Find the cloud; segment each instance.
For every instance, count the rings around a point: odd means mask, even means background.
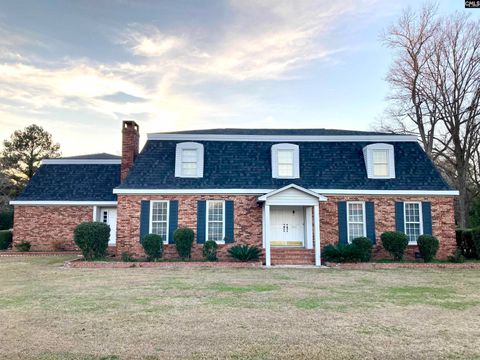
[[[122,118],[141,118],[144,123],[143,130],[151,131],[181,129],[216,126],[220,120],[234,122],[240,113],[252,111],[252,120],[257,113],[259,118],[270,119],[269,106],[253,93],[226,95],[213,91],[214,96],[207,97],[206,91],[227,83],[233,88],[238,84],[289,79],[298,76],[297,70],[317,61],[327,61],[345,48],[329,40],[338,22],[346,16],[356,13],[372,0],[339,2],[325,1],[239,0],[228,3],[234,16],[228,23],[222,21],[220,28],[207,24],[201,35],[193,29],[184,28],[176,33],[172,30],[168,33],[156,26],[149,24],[131,24],[122,30],[111,46],[130,52],[128,59],[119,58],[117,62],[102,62],[92,57],[47,59],[40,61],[23,48],[39,44],[36,38],[6,30],[0,23],[0,110],[5,114],[11,113],[13,118],[45,118],[59,111],[72,117],[82,115],[117,121]]]

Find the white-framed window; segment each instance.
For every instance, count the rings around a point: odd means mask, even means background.
[[[175,175],[176,177],[195,178],[203,177],[204,157],[204,149],[203,145],[199,143],[189,142],[185,142],[183,143],[178,143],[176,146],[176,154]]]
[[[404,202],[404,227],[405,233],[408,237],[409,240],[409,244],[417,244],[417,240],[419,236],[423,234],[423,219],[421,203],[419,202]]]
[[[218,243],[224,243],[225,231],[225,201],[214,200],[210,200],[206,202],[206,217],[206,241],[210,240],[214,241]]]
[[[273,145],[271,149],[272,161],[271,160],[272,168],[272,178],[300,178],[299,153],[299,148],[296,144],[284,144],[277,144]]]
[[[368,178],[377,179],[386,179],[395,178],[394,148],[393,145],[387,144],[377,143],[379,144],[371,144],[363,148],[364,157],[367,171]]]
[[[169,202],[166,200],[161,200],[157,201],[150,201],[150,224],[149,233],[157,234],[161,236],[165,244],[169,243],[168,242],[169,230]]]
[[[352,240],[358,237],[362,237],[366,236],[366,225],[365,206],[365,202],[347,202],[347,225],[348,243],[351,243]]]

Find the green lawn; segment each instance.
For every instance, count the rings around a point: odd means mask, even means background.
[[[332,359],[458,359],[480,359],[480,270],[399,269],[362,271],[331,269],[215,269],[178,270],[152,269],[65,269],[61,267],[65,257],[13,257],[0,259],[0,359],[128,359],[132,358],[161,359],[176,358],[199,359],[221,358],[240,359],[295,359],[299,358]]]

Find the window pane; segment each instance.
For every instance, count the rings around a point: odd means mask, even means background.
[[[363,205],[361,204],[349,204],[349,222],[363,222]]]
[[[388,176],[389,172],[389,169],[387,164],[374,164],[373,169],[374,176]]]
[[[365,236],[364,229],[364,214],[363,203],[348,203],[348,212],[347,216],[348,224],[348,238],[349,242],[356,238]]]
[[[207,240],[219,241],[223,241],[224,218],[223,209],[224,201],[208,201],[207,218]]]
[[[349,224],[349,240],[350,242],[355,238],[364,236],[363,231],[363,224],[362,224],[353,223]]]
[[[152,233],[160,235],[164,241],[167,240],[167,226],[168,206],[168,202],[154,202],[152,205],[152,222],[151,231]]]
[[[293,151],[291,150],[278,150],[277,155],[278,153],[278,163],[281,164],[293,164]]]
[[[420,222],[419,204],[417,203],[406,203],[405,206],[405,221],[408,222]]]
[[[418,238],[420,235],[420,224],[412,223],[407,223],[406,226],[405,230],[410,242],[416,242]]]
[[[380,163],[385,164],[389,163],[388,162],[388,150],[373,150],[373,163],[376,164]]]
[[[278,167],[278,175],[282,177],[289,177],[293,176],[293,165],[289,164],[279,164]]]
[[[187,176],[196,176],[197,174],[197,163],[194,163],[182,162],[182,175]]]
[[[182,161],[187,162],[196,162],[197,160],[197,150],[193,149],[183,149],[182,152]]]

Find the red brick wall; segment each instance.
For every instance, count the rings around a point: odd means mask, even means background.
[[[139,242],[140,222],[140,204],[141,200],[179,200],[178,219],[178,227],[190,227],[196,234],[197,220],[197,200],[234,200],[234,234],[235,244],[246,244],[262,246],[262,208],[257,202],[257,196],[217,196],[179,195],[157,196],[153,195],[147,196],[118,195],[117,222],[117,254],[119,255],[125,251],[129,252],[138,256],[144,255],[143,249]],[[218,256],[220,260],[228,259],[227,249],[233,245],[228,244],[226,245],[219,245]],[[176,250],[174,245],[166,245],[164,258],[177,258]],[[196,259],[202,259],[202,245],[198,246],[195,239],[192,257]]]
[[[453,197],[436,196],[432,197],[412,196],[408,197],[400,196],[327,196],[328,201],[320,204],[321,236],[322,247],[327,244],[333,244],[338,242],[338,220],[337,201],[373,201],[375,204],[375,222],[376,238],[377,245],[374,252],[376,258],[388,257],[388,255],[381,246],[380,236],[384,231],[395,231],[395,201],[430,201],[432,210],[432,229],[433,235],[439,239],[440,247],[436,257],[443,260],[454,251],[456,246],[455,235],[454,206]],[[410,258],[413,258],[415,253],[418,249],[417,246],[409,246],[407,252]]]
[[[87,221],[92,221],[93,211],[93,206],[30,206],[16,205],[14,212],[14,222],[13,237],[14,245],[22,241],[27,241],[31,242],[33,251],[40,250],[54,250],[54,244],[58,242],[66,250],[72,250],[77,249],[73,240],[73,232],[75,227],[82,222]]]
[[[250,196],[240,195],[236,196],[218,195],[203,196],[193,195],[151,195],[147,196],[133,195],[120,195],[118,201],[117,240],[117,254],[127,251],[139,256],[143,254],[143,250],[139,242],[140,216],[140,200],[179,200],[179,226],[186,226],[192,228],[196,233],[197,205],[197,200],[233,200],[235,219],[234,226],[235,244],[246,244],[262,246],[262,214],[261,207],[257,202],[257,196]],[[337,201],[373,201],[375,205],[375,215],[377,243],[375,257],[387,257],[381,246],[380,235],[385,231],[395,231],[395,201],[430,201],[432,205],[432,212],[433,234],[440,239],[440,247],[437,257],[443,259],[453,252],[455,248],[455,229],[453,203],[453,197],[388,196],[328,196],[328,201],[320,204],[321,247],[338,242],[338,224]],[[165,258],[176,258],[175,246],[167,245],[165,251]],[[219,245],[219,259],[227,259],[226,250],[230,245]],[[198,259],[202,258],[201,251],[201,246],[194,246],[193,257]],[[412,258],[417,250],[415,246],[409,246],[408,253]]]

